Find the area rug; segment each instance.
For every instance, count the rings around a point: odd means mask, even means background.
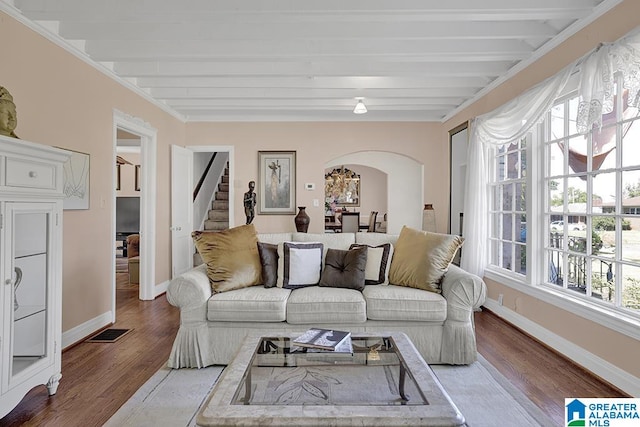
[[[468,426],[473,427],[513,426],[524,427],[545,427],[553,425],[550,419],[522,393],[514,387],[488,362],[480,356],[478,362],[468,366],[453,366],[437,365],[431,366],[453,401],[465,417]],[[131,426],[181,426],[190,427],[194,426],[198,410],[205,401],[223,370],[220,365],[203,369],[187,369],[173,370],[166,367],[162,368],[127,401],[105,425],[110,427]]]

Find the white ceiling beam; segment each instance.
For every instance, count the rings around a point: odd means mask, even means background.
[[[156,77],[147,77],[136,80],[141,87],[152,88],[235,88],[241,87],[246,88],[260,88],[319,89],[323,88],[332,89],[347,89],[357,87],[372,89],[414,89],[440,87],[458,88],[463,87],[484,87],[490,79],[484,78],[458,78],[453,72],[451,77],[388,77],[384,76],[378,77],[365,76],[355,77],[329,77],[325,76],[313,77],[267,77],[259,76],[237,77],[172,77],[168,78]]]
[[[565,0],[561,2],[552,0],[485,0],[480,4],[466,0],[395,0],[391,2],[387,0],[353,0],[346,2],[339,0],[327,0],[320,2],[294,2],[286,0],[264,2],[260,0],[255,0],[238,2],[234,0],[212,2],[208,0],[154,1],[151,11],[147,2],[134,2],[127,0],[92,1],[82,0],[58,0],[54,1],[30,0],[15,0],[16,6],[37,19],[42,19],[38,15],[54,16],[58,14],[73,15],[82,20],[112,15],[122,21],[128,16],[144,14],[148,19],[163,15],[166,19],[179,20],[190,19],[194,16],[209,20],[216,17],[222,21],[228,20],[228,15],[260,21],[268,17],[298,21],[302,18],[317,20],[323,18],[329,21],[352,20],[378,16],[388,19],[390,15],[395,18],[403,16],[407,18],[426,17],[469,20],[479,20],[488,16],[500,19],[561,19],[560,15],[573,17],[587,13],[599,2],[595,0]]]
[[[92,40],[137,40],[141,41],[160,40],[187,40],[191,41],[214,40],[289,40],[292,34],[296,34],[296,39],[330,40],[385,39],[401,40],[468,39],[495,39],[550,38],[557,33],[556,29],[544,23],[531,21],[519,22],[465,22],[461,21],[425,23],[419,22],[387,22],[383,23],[365,22],[356,24],[343,22],[333,23],[330,27],[325,23],[293,23],[263,22],[253,25],[240,26],[236,23],[224,22],[214,25],[209,22],[191,22],[167,23],[160,25],[156,23],[124,22],[120,21],[102,22],[71,21],[63,23],[59,30],[60,35],[69,39],[82,38],[89,34]]]
[[[364,75],[382,77],[391,75],[396,76],[425,78],[432,77],[481,77],[501,75],[505,69],[513,65],[515,61],[484,61],[480,62],[454,61],[365,61],[354,60],[336,61],[301,61],[214,61],[209,61],[119,62],[114,65],[116,72],[123,76],[152,77],[163,78],[178,77],[182,78],[193,77],[217,79],[221,77],[277,77],[296,76],[308,79],[313,76],[320,78],[354,78]],[[184,84],[189,85],[191,80],[187,79]]]
[[[274,88],[253,89],[249,88],[195,88],[191,89],[179,88],[169,88],[153,89],[149,92],[155,97],[166,100],[173,99],[235,98],[282,98],[305,97],[330,97],[334,98],[343,97],[355,98],[359,96],[368,97],[383,97],[387,94],[394,97],[418,98],[429,97],[466,97],[475,94],[479,88],[448,88],[434,87],[436,88],[412,89],[395,89],[391,90],[377,89],[313,89],[304,91],[296,89]]]
[[[293,39],[284,41],[199,41],[165,40],[147,41],[103,41],[89,40],[86,45],[87,53],[97,61],[148,60],[175,60],[196,58],[205,60],[213,57],[238,58],[283,58],[339,56],[346,57],[384,57],[404,55],[415,55],[419,57],[447,58],[467,55],[471,57],[492,57],[499,56],[516,59],[524,58],[532,52],[530,46],[519,40],[441,40],[437,42],[420,40],[399,41],[378,39],[372,40],[345,40],[338,43],[320,40],[300,40]]]
[[[274,108],[308,108],[312,109],[321,107],[325,108],[345,106],[354,106],[356,102],[354,98],[320,98],[316,97],[310,98],[298,97],[300,98],[220,98],[201,100],[172,100],[167,102],[168,105],[178,109],[199,109],[233,107],[256,107],[269,109]],[[410,99],[406,98],[375,98],[365,97],[365,103],[367,107],[374,106],[383,109],[390,109],[405,108],[409,109],[417,107],[430,110],[436,109],[441,110],[448,110],[459,104],[451,102],[433,102],[430,98],[414,98]],[[437,98],[440,101],[443,99]]]
[[[368,114],[358,115],[353,114],[352,107],[339,110],[314,111],[284,110],[262,111],[245,109],[241,110],[213,110],[208,112],[200,111],[194,111],[184,115],[189,122],[204,121],[208,122],[212,121],[225,122],[235,121],[240,122],[262,122],[285,121],[342,121],[365,122],[387,121],[408,122],[440,121],[443,115],[442,111],[422,111],[418,110],[406,111],[383,111],[369,110]]]

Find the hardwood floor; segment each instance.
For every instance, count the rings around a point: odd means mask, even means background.
[[[179,311],[168,304],[163,295],[152,301],[139,301],[135,289],[117,289],[117,328],[133,328],[131,332],[115,343],[81,343],[62,353],[62,380],[56,396],[49,397],[44,386],[37,387],[28,394],[18,407],[0,421],[0,426],[100,426],[127,401],[144,382],[166,362],[178,327]],[[475,314],[479,352],[518,388],[549,415],[556,425],[564,425],[564,397],[616,397],[625,396],[621,392],[562,357],[499,318],[491,312],[485,311]]]

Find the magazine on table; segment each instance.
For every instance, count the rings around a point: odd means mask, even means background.
[[[341,352],[352,352],[351,333],[346,331],[331,330],[316,328],[312,328],[297,338],[293,340],[292,345],[312,349]]]

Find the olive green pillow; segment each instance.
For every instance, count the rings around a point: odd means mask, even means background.
[[[192,236],[198,251],[207,267],[207,273],[214,293],[218,293],[246,287],[261,284],[261,264],[257,246],[258,240],[254,224],[249,224],[218,232],[193,231]]]
[[[440,282],[458,250],[465,240],[460,236],[435,233],[413,229],[404,225],[394,247],[394,253],[389,272],[389,283],[397,285],[411,287],[441,293]]]

